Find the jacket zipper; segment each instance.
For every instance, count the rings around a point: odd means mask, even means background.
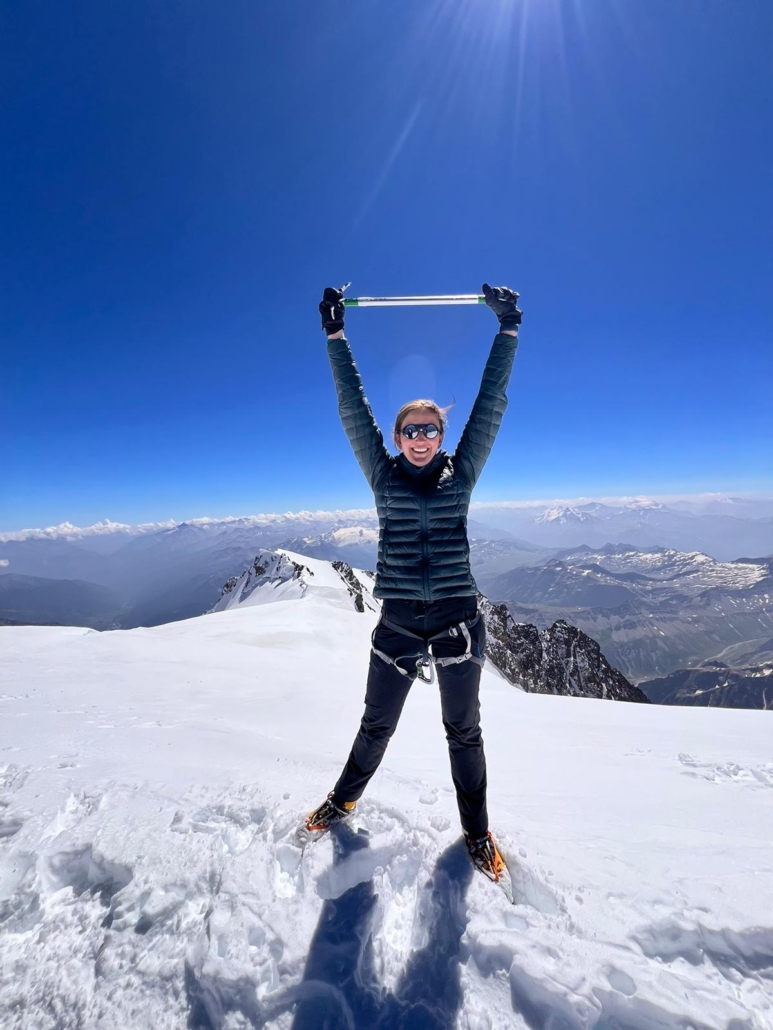
[[[428,528],[427,515],[427,505],[426,498],[420,497],[421,519],[422,541],[422,562],[425,600],[430,602],[429,561]]]

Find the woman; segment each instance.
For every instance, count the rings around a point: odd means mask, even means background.
[[[507,288],[482,286],[486,301],[500,321],[477,398],[454,455],[440,449],[446,428],[446,412],[431,400],[416,400],[405,405],[397,415],[393,436],[399,455],[390,456],[363,391],[360,377],[343,331],[344,313],[342,290],[326,288],[320,307],[343,425],[356,457],[374,493],[380,528],[374,596],[382,600],[382,615],[373,635],[363,719],[344,770],[325,802],[307,817],[306,828],[311,833],[324,831],[350,814],[381,760],[398,721],[409,690],[417,675],[431,680],[433,667],[437,669],[443,717],[462,827],[473,863],[492,879],[498,879],[503,864],[487,824],[485,759],[479,721],[479,682],[484,658],[485,628],[477,610],[477,588],[471,574],[466,522],[471,493],[491,450],[507,404],[505,392],[512,368],[522,313],[517,307],[518,294]]]

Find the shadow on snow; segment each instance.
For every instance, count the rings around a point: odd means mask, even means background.
[[[248,977],[232,980],[197,975],[192,966],[186,963],[185,978],[189,1030],[224,1030],[230,1013],[240,1013],[255,1030],[269,1026],[283,1013],[294,1010],[292,1030],[446,1030],[454,1024],[462,1003],[460,972],[461,939],[467,922],[463,898],[474,872],[461,839],[441,855],[428,883],[421,892],[419,914],[426,944],[412,954],[394,991],[388,991],[378,979],[373,960],[373,920],[377,898],[371,881],[360,883],[324,904],[310,948],[302,982],[270,1000],[259,1001]],[[334,847],[334,868],[368,847],[368,840],[343,824],[331,831]]]
[[[422,893],[420,913],[427,944],[411,956],[394,992],[387,992],[379,982],[373,967],[372,920],[376,897],[371,881],[355,885],[335,900],[326,900],[309,952],[294,1019],[292,1030],[445,1030],[454,1024],[463,999],[459,969],[462,937],[466,923],[463,897],[474,872],[461,839],[440,856],[429,883]],[[334,865],[346,860],[358,850],[368,847],[367,839],[357,835],[344,824],[336,829],[334,840]]]

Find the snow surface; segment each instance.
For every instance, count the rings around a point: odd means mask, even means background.
[[[292,843],[295,826],[335,782],[359,722],[374,612],[356,613],[345,585],[325,562],[302,559],[315,575],[301,596],[250,604],[163,627],[101,633],[80,628],[0,627],[0,1025],[5,1030],[312,1028],[479,1030],[771,1030],[773,1026],[773,730],[768,712],[650,706],[522,693],[489,670],[484,671],[481,704],[489,772],[489,813],[514,877],[516,905],[472,869],[462,850],[436,688],[416,684],[385,760],[349,827],[302,852]]]

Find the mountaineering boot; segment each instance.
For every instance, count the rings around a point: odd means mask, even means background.
[[[498,883],[506,869],[505,864],[492,835],[489,831],[485,836],[474,839],[465,835],[465,840],[473,865],[492,881]]]
[[[305,824],[305,829],[310,833],[321,833],[328,830],[333,825],[347,818],[352,812],[356,806],[356,801],[344,803],[340,805],[335,801],[331,792],[323,803],[315,810],[308,814]]]

